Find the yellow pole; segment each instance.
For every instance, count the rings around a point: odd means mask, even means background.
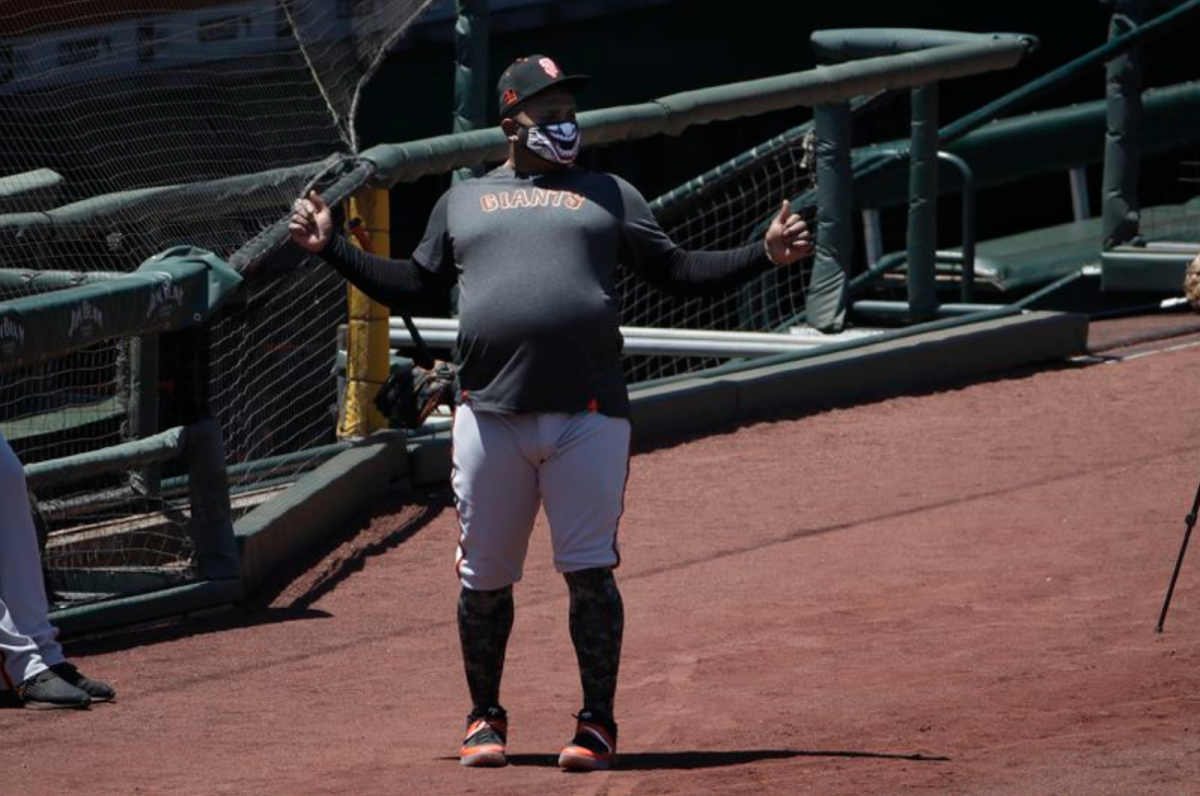
[[[372,401],[389,372],[389,308],[369,298],[351,285],[348,290],[349,319],[347,341],[347,385],[344,400],[339,413],[338,438],[361,438],[388,425]],[[389,194],[385,189],[364,188],[351,198],[348,219],[361,219],[365,236],[351,235],[351,240],[375,254],[390,256]]]

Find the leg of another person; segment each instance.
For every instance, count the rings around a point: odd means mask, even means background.
[[[46,666],[61,664],[66,658],[57,639],[58,631],[48,620],[48,604],[40,561],[37,538],[22,465],[6,441],[0,435],[0,597],[8,607],[13,622],[20,632],[34,641]]]
[[[86,693],[92,701],[105,702],[115,699],[115,692],[109,684],[86,677],[66,658],[57,639],[58,631],[49,621],[47,600],[35,527],[23,467],[5,439],[0,434],[0,598],[7,606],[13,626],[36,645],[41,661],[70,686]]]
[[[0,706],[7,707],[48,708],[87,708],[92,700],[87,693],[65,681],[45,664],[34,641],[20,632],[16,626],[7,607],[0,600],[0,692]]]
[[[3,685],[3,690],[12,690],[25,681],[48,669],[38,651],[36,643],[18,630],[6,605],[0,599],[0,679]]]

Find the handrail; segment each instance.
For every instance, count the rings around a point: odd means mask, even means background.
[[[975,205],[976,183],[973,171],[964,159],[950,152],[938,151],[938,158],[952,165],[959,171],[961,176],[962,207],[962,255],[960,297],[962,302],[970,303],[974,300],[975,254],[976,237],[975,226]]]
[[[138,271],[116,278],[0,302],[0,372],[78,350],[103,340],[195,326],[210,318],[239,287],[243,278],[212,253],[190,247],[176,247],[146,260]]]
[[[746,170],[754,167],[760,162],[773,157],[781,150],[798,146],[814,130],[815,120],[809,120],[770,139],[655,198],[648,204],[658,221],[665,225],[675,213],[730,181]],[[882,97],[886,96],[886,92],[880,91],[867,96],[853,99],[850,103],[851,114],[863,112]]]
[[[944,148],[967,133],[1031,101],[1045,92],[1061,86],[1091,70],[1103,66],[1106,62],[1127,52],[1137,45],[1174,27],[1200,11],[1200,0],[1188,0],[1175,8],[1119,37],[1113,39],[1066,64],[1003,96],[946,126],[940,132],[940,145]]]
[[[798,106],[845,101],[881,90],[899,89],[1012,67],[1022,59],[1032,45],[1028,38],[1013,36],[950,45],[881,57],[674,94],[645,103],[580,113],[579,122],[587,142],[601,145],[664,133],[675,135],[694,125],[761,114]],[[508,141],[498,128],[446,135],[400,144],[381,144],[360,154],[376,166],[373,182],[380,188],[434,173],[500,160],[507,155]]]
[[[807,105],[841,101],[878,92],[1013,67],[1027,54],[1032,43],[1027,38],[1014,36],[942,46],[748,81],[677,93],[649,102],[580,113],[580,123],[590,144],[603,144],[636,139],[662,133],[677,135],[690,126]],[[53,228],[59,223],[79,223],[92,217],[118,214],[129,204],[160,201],[163,193],[182,194],[194,190],[219,195],[222,202],[270,181],[276,183],[306,174],[335,175],[335,182],[320,192],[329,202],[340,201],[367,183],[387,187],[428,174],[499,161],[506,157],[508,142],[498,127],[374,147],[357,156],[334,156],[324,160],[261,173],[201,183],[144,189],[96,197],[46,212],[0,215],[0,228],[18,232],[31,227]],[[228,261],[240,272],[247,272],[288,240],[286,216],[229,256]]]

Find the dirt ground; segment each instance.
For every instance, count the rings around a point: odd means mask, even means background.
[[[511,717],[511,766],[500,770],[464,770],[454,757],[468,706],[453,621],[455,517],[444,495],[394,495],[365,523],[305,561],[269,593],[231,612],[76,642],[68,648],[85,670],[113,681],[121,701],[81,713],[0,710],[3,794],[543,794],[776,793],[1157,794],[1200,793],[1200,548],[1190,551],[1163,635],[1153,631],[1200,474],[1200,419],[1186,401],[1200,393],[1200,342],[1189,340],[1106,350],[1105,358],[1024,372],[988,382],[747,426],[639,454],[632,461],[619,578],[627,608],[626,649],[618,698],[622,768],[602,775],[559,773],[553,757],[571,733],[580,690],[566,628],[566,589],[551,567],[545,525],[536,530],[525,581],[520,586],[503,698]]]

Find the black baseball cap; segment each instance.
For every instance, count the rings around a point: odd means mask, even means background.
[[[554,60],[545,55],[535,54],[526,57],[518,58],[505,70],[498,81],[499,113],[500,118],[508,117],[516,106],[533,96],[554,87],[563,87],[575,91],[591,79],[585,75],[566,75]]]

